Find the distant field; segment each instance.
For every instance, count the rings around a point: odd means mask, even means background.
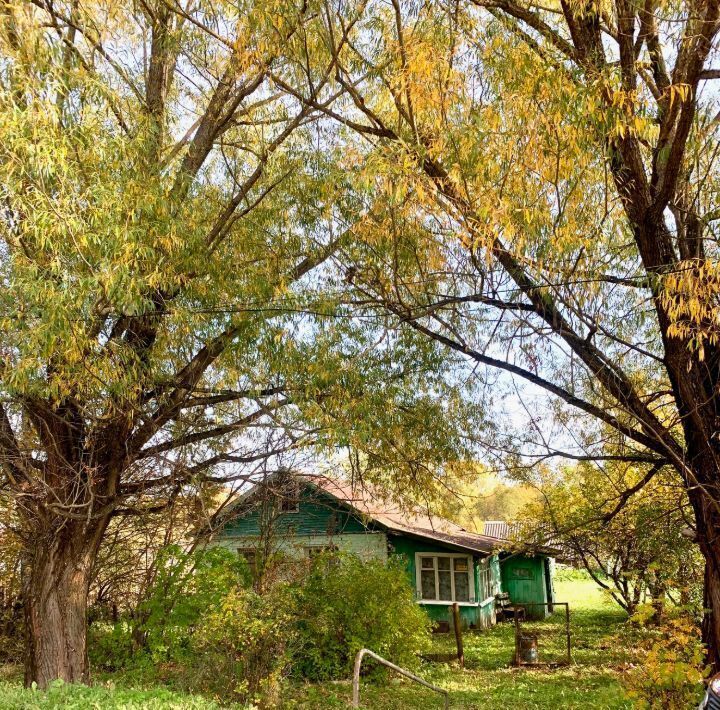
[[[631,708],[619,681],[620,675],[634,659],[631,648],[613,638],[626,616],[588,579],[576,578],[556,581],[557,601],[569,601],[572,612],[573,666],[555,670],[519,670],[510,666],[513,649],[513,624],[502,624],[488,631],[465,634],[466,669],[459,669],[455,663],[424,663],[420,673],[424,678],[450,691],[451,707],[484,710],[520,710],[572,708],[603,710]],[[92,688],[61,686],[46,694],[22,689],[16,670],[5,681],[0,674],[0,710],[44,710],[48,708],[151,710],[213,710],[219,706],[210,700],[174,692],[162,687],[134,689],[120,679]],[[361,695],[363,708],[373,710],[429,710],[443,707],[439,696],[415,684],[390,676],[384,682],[364,682]],[[291,684],[286,689],[281,707],[318,710],[347,707],[351,691],[349,682],[317,684]],[[563,651],[562,618],[557,614],[547,622],[535,625],[541,656],[547,659]],[[433,640],[434,654],[451,654],[455,646],[450,635],[438,635]]]

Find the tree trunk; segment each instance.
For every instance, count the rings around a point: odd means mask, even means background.
[[[702,627],[702,639],[707,651],[707,661],[714,673],[720,671],[720,513],[717,509],[717,505],[709,493],[714,487],[696,486],[688,492],[695,512],[697,536],[697,541],[705,561],[703,600],[704,613]]]
[[[33,552],[25,577],[24,595],[26,630],[25,684],[29,686],[34,682],[41,688],[45,688],[55,679],[71,682],[87,682],[89,675],[87,648],[87,604],[91,572],[97,551],[96,535],[88,535],[88,529],[65,520],[63,526],[47,544],[39,541]]]
[[[651,624],[660,625],[665,618],[665,613],[667,590],[667,586],[665,581],[657,571],[651,571],[648,585],[651,597],[651,603],[653,611],[650,621]]]
[[[702,639],[707,651],[707,661],[714,673],[720,671],[720,567],[718,563],[720,559],[720,545],[719,541],[713,541],[714,551],[708,554],[703,550],[705,557],[704,600],[704,613],[702,627]]]

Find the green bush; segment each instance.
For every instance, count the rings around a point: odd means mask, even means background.
[[[213,549],[189,555],[173,547],[165,553],[156,581],[135,617],[115,623],[97,622],[91,625],[89,652],[94,668],[107,671],[125,670],[146,679],[161,678],[182,689],[209,693],[221,699],[275,706],[282,677],[288,673],[315,681],[349,677],[356,652],[364,646],[407,668],[417,665],[418,654],[429,648],[431,623],[423,608],[417,605],[402,559],[363,561],[351,555],[320,556],[303,575],[294,575],[293,580],[266,585],[261,594],[250,587],[247,566],[227,550]]]
[[[697,706],[703,690],[703,680],[708,672],[704,665],[705,652],[700,637],[700,629],[693,616],[682,609],[673,610],[659,625],[649,625],[648,621],[653,612],[653,608],[645,604],[631,620],[639,637],[638,644],[643,654],[642,662],[625,677],[625,685],[635,707],[647,710],[682,710]]]
[[[177,546],[168,546],[158,558],[158,572],[144,600],[133,614],[124,617],[114,624],[104,621],[96,621],[89,626],[88,647],[90,661],[95,668],[108,671],[147,666],[151,667],[158,663],[169,662],[179,663],[191,654],[191,643],[195,628],[207,610],[217,608],[231,591],[238,587],[247,587],[250,583],[250,575],[246,562],[230,551],[222,548],[210,548],[187,553]]]
[[[349,555],[320,556],[315,562],[307,578],[297,591],[297,638],[294,646],[293,673],[314,680],[345,678],[350,674],[356,652],[365,647],[404,667],[417,666],[418,654],[429,649],[431,623],[423,608],[416,604],[403,561],[395,557],[386,563],[378,560],[364,561]]]
[[[243,702],[257,702],[262,707],[276,707],[281,678],[287,673],[291,656],[290,649],[295,639],[293,597],[287,585],[278,585],[261,595],[250,589],[239,588],[230,592],[216,608],[209,609],[196,629],[193,640],[197,688]]]
[[[93,622],[88,629],[88,654],[91,665],[95,668],[106,671],[114,671],[125,668],[137,659],[136,651],[133,641],[131,624],[124,619],[114,624],[107,622]]]
[[[155,661],[179,661],[191,649],[191,640],[195,627],[207,612],[218,607],[229,593],[239,587],[248,587],[251,581],[247,564],[233,552],[217,547],[186,553],[176,546],[172,546],[163,551],[156,579],[138,612],[140,622],[135,630],[135,635],[142,638],[147,650]]]

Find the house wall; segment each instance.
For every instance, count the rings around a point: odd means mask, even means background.
[[[461,620],[464,627],[487,628],[495,623],[495,602],[494,595],[485,599],[479,599],[479,581],[480,561],[485,558],[478,556],[473,556],[473,572],[475,603],[471,604],[461,604],[459,608]],[[416,553],[444,553],[453,552],[445,546],[413,538],[390,535],[389,540],[391,553],[402,555],[405,560],[412,586],[416,590]],[[431,619],[435,621],[451,621],[452,615],[447,604],[428,603],[418,599],[418,603],[424,607]],[[500,567],[496,556],[492,556],[490,560],[490,567],[496,594],[500,589]]]
[[[500,564],[503,590],[509,594],[511,601],[515,604],[545,603],[553,599],[548,599],[546,575],[544,557],[531,557],[511,555],[500,560]],[[526,610],[526,617],[536,619],[545,617],[549,612],[547,606],[528,606]]]
[[[373,525],[366,525],[333,498],[306,486],[300,491],[298,512],[286,512],[277,515],[271,523],[272,536],[319,536],[365,533]],[[229,521],[221,533],[225,537],[240,537],[258,535],[263,526],[261,506],[257,506],[244,515]]]
[[[334,545],[341,551],[353,554],[363,559],[387,560],[387,537],[384,532],[364,532],[329,536],[325,534],[317,535],[287,535],[283,537],[277,537],[272,540],[272,552],[280,552],[294,559],[300,559],[306,557],[306,547]],[[236,536],[223,535],[212,544],[234,551],[245,548],[254,548],[258,543],[258,535]]]

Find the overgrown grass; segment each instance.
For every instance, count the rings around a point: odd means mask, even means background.
[[[220,706],[209,700],[200,697],[176,693],[164,688],[157,688],[146,690],[117,687],[111,684],[90,687],[64,684],[57,682],[46,692],[22,688],[18,683],[0,682],[0,710],[47,710],[59,708],[77,710],[219,710]]]
[[[514,644],[514,629],[511,623],[501,624],[487,631],[466,633],[464,637],[466,666],[463,670],[454,662],[425,662],[419,672],[427,680],[449,691],[452,708],[487,710],[553,710],[591,707],[595,710],[628,709],[632,706],[622,690],[621,675],[637,659],[627,635],[618,636],[626,617],[589,579],[573,575],[556,581],[557,600],[570,602],[573,662],[569,668],[547,669],[518,669],[511,666]],[[159,685],[163,673],[143,677],[126,675],[104,676],[100,685],[90,688],[57,685],[47,693],[21,689],[18,677],[4,678],[0,675],[0,710],[21,709],[78,708],[176,710],[216,710],[221,699],[208,699],[180,693]],[[381,681],[363,681],[361,696],[362,706],[369,710],[429,710],[443,707],[439,695],[417,685],[390,675]],[[283,693],[282,708],[297,710],[347,709],[351,694],[350,681],[324,683],[288,684]],[[533,624],[531,631],[539,633],[540,656],[552,661],[552,653],[560,653],[564,640],[562,618],[559,613],[546,622]],[[433,638],[433,654],[450,656],[454,650],[454,637],[439,634]]]
[[[420,673],[425,679],[449,691],[451,707],[484,710],[583,708],[613,710],[632,707],[620,684],[620,675],[636,659],[631,648],[616,637],[620,624],[626,620],[625,614],[602,594],[592,580],[576,578],[557,580],[556,591],[557,601],[567,601],[571,606],[572,664],[569,668],[545,669],[518,669],[511,666],[514,644],[514,629],[511,623],[499,625],[488,631],[464,634],[466,667],[462,669],[455,663],[426,663]],[[394,678],[385,683],[364,683],[361,692],[362,706],[369,709],[391,708],[400,710],[441,708],[443,703],[438,695],[416,684]],[[295,686],[284,707],[312,710],[347,707],[351,691],[349,683]],[[541,657],[550,660],[561,651],[564,641],[561,614],[555,614],[548,622],[531,624],[528,629],[538,633]],[[434,653],[450,655],[454,650],[454,639],[446,634],[434,638]]]

